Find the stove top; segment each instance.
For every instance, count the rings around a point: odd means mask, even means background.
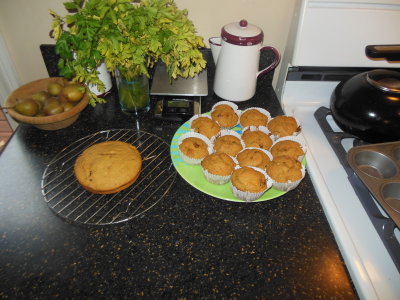
[[[371,194],[368,189],[350,165],[347,159],[347,151],[342,142],[345,139],[351,139],[355,147],[365,143],[349,133],[334,131],[332,127],[329,123],[327,117],[331,115],[331,110],[325,107],[319,107],[314,114],[316,119],[327,139],[330,145],[336,154],[340,162],[347,174],[349,180],[375,228],[398,270],[400,273],[400,238],[395,234],[399,229],[395,223],[385,212],[377,201]]]

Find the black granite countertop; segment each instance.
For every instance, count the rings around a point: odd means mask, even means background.
[[[119,108],[115,91],[106,97],[108,102],[93,108],[88,106],[73,125],[62,130],[44,131],[28,125],[20,125],[0,156],[0,266],[1,272],[0,297],[14,299],[47,298],[53,297],[68,298],[183,298],[190,299],[205,298],[352,299],[356,296],[332,233],[308,175],[295,190],[272,200],[256,203],[237,203],[214,198],[195,189],[178,175],[172,188],[164,198],[148,211],[138,217],[118,225],[96,226],[80,226],[69,223],[52,213],[42,197],[41,180],[46,166],[57,153],[78,139],[101,130],[124,128],[139,129],[159,136],[169,144],[180,123],[153,120],[151,111],[137,119],[122,113]],[[259,79],[256,95],[250,100],[238,104],[241,109],[251,106],[262,106],[274,116],[283,113],[271,85],[272,74]],[[212,90],[214,67],[209,50],[204,52],[208,62],[209,95],[203,100],[202,111],[209,111],[212,105],[219,100]]]

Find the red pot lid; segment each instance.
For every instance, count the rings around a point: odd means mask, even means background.
[[[262,30],[258,27],[249,23],[244,19],[239,22],[236,22],[225,25],[222,29],[221,34],[222,39],[228,43],[236,45],[246,46],[250,46],[260,44],[263,42],[263,34]]]

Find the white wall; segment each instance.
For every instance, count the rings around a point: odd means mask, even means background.
[[[51,29],[51,15],[47,12],[49,8],[64,16],[66,12],[62,4],[65,0],[0,0],[0,28],[13,61],[21,84],[48,76],[39,48],[40,44],[51,43],[55,42],[48,36]],[[188,0],[175,0],[179,8],[186,8],[189,12],[189,17],[194,23],[199,34],[207,41],[209,36],[218,36],[223,25],[235,21],[246,19],[251,23],[258,25],[264,32],[264,44],[274,46],[283,54],[291,18],[296,0],[202,0],[198,1]],[[279,65],[274,77],[274,84],[278,76]]]

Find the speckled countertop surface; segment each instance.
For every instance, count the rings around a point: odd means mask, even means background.
[[[0,297],[14,299],[43,298],[138,298],[207,298],[352,299],[357,298],[329,226],[308,175],[296,189],[278,198],[260,203],[238,203],[221,200],[207,195],[193,188],[178,175],[171,190],[158,204],[139,217],[118,225],[84,227],[68,223],[52,213],[45,202],[41,192],[41,179],[46,166],[59,151],[78,139],[101,130],[121,128],[134,128],[156,134],[169,143],[180,123],[154,121],[151,112],[137,119],[123,114],[115,100],[117,94],[113,93],[107,97],[107,104],[86,108],[76,123],[65,129],[54,131],[43,131],[27,125],[20,125],[0,157],[0,270]],[[241,109],[251,106],[263,106],[274,116],[282,112],[271,84],[271,75],[259,80],[256,97],[239,105]],[[203,102],[203,111],[208,111],[218,99],[212,92],[213,65],[210,52],[205,51],[208,64],[209,95]]]

